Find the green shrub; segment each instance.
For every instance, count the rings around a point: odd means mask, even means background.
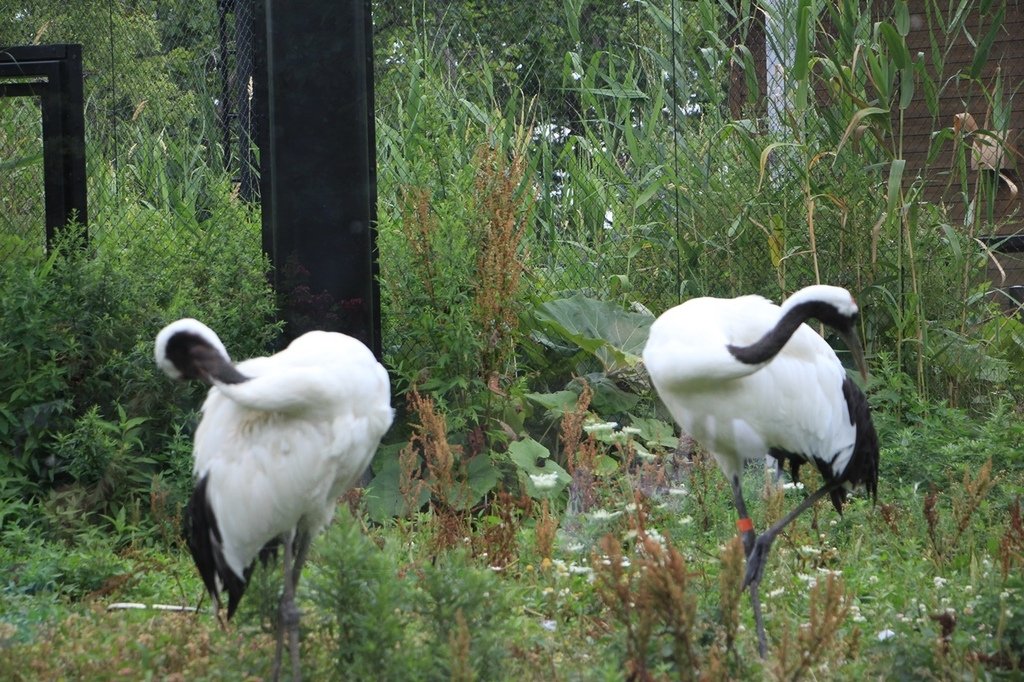
[[[171,266],[154,272],[149,244],[142,240],[128,241],[108,232],[100,243],[83,245],[74,230],[68,230],[44,260],[28,254],[9,260],[0,276],[0,447],[13,455],[0,460],[0,477],[7,492],[23,500],[44,497],[54,484],[80,488],[81,512],[113,516],[130,501],[148,508],[154,475],[165,474],[178,502],[189,487],[188,432],[204,392],[203,387],[176,385],[156,369],[152,354],[153,337],[164,324],[183,315],[201,318],[219,332],[234,358],[265,353],[276,333],[274,300],[265,277],[266,261],[259,254],[258,223],[250,219],[234,225],[238,212],[224,212],[192,227],[196,234],[215,234],[220,248],[207,259],[195,259],[191,251],[165,255]],[[182,234],[177,243],[189,243]]]

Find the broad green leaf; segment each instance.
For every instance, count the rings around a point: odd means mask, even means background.
[[[888,48],[890,57],[895,65],[899,69],[906,69],[910,64],[910,55],[904,38],[898,33],[897,29],[887,22],[882,22],[879,26],[880,33]]]
[[[971,78],[978,78],[981,72],[988,60],[990,51],[996,37],[1003,29],[1003,20],[1005,13],[1005,3],[1001,3],[996,12],[995,16],[991,18],[991,23],[987,32],[977,46],[974,57],[969,72]]]
[[[399,484],[400,478],[400,466],[397,456],[386,459],[379,471],[367,487],[365,497],[368,513],[374,521],[382,522],[397,516],[402,516],[414,510],[407,509]],[[429,500],[430,494],[426,486],[422,487],[419,495],[417,507],[421,506]]]
[[[613,475],[620,470],[619,462],[615,459],[607,455],[601,454],[596,457],[594,461],[595,465],[595,474],[602,477]]]
[[[465,474],[466,485],[456,486],[450,493],[450,502],[454,508],[462,510],[469,509],[478,502],[495,487],[500,479],[500,473],[488,455],[481,453],[472,458],[466,467]]]
[[[625,413],[634,408],[639,401],[639,396],[621,389],[607,376],[600,374],[590,374],[583,378],[589,383],[593,393],[591,404],[592,409],[601,415],[609,415]]]
[[[893,9],[893,17],[896,28],[900,35],[905,37],[909,34],[910,26],[910,18],[907,0],[897,0]]]
[[[640,431],[638,437],[649,447],[659,446],[666,448],[675,448],[678,444],[678,438],[675,434],[675,427],[667,422],[654,418],[641,418],[631,417],[630,425]]]
[[[535,317],[548,333],[555,334],[594,355],[608,372],[635,367],[640,361],[639,357],[654,319],[651,315],[626,311],[614,303],[591,299],[578,294],[572,297],[545,302],[535,309]]]
[[[508,450],[509,457],[519,470],[521,479],[524,483],[528,494],[535,499],[553,498],[562,492],[571,480],[570,475],[560,466],[550,458],[550,454],[547,448],[533,439],[527,438],[522,440],[511,443]],[[550,486],[539,487],[536,482],[553,476],[554,481]]]
[[[914,70],[913,66],[909,66],[900,70],[900,92],[899,109],[902,111],[906,110],[912,102],[915,89],[914,85]]]
[[[574,410],[579,397],[579,393],[569,390],[565,390],[552,393],[530,393],[526,394],[526,398],[535,402],[545,408],[550,416],[554,418],[560,418],[566,413]]]
[[[792,73],[794,79],[798,81],[806,79],[809,72],[809,56],[810,36],[813,26],[810,20],[811,9],[809,0],[801,0],[797,11],[796,50]]]

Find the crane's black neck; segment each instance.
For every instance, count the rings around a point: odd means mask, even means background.
[[[761,364],[769,361],[778,354],[802,323],[809,319],[817,319],[829,326],[841,331],[848,331],[854,323],[853,318],[841,315],[833,305],[819,301],[809,301],[794,306],[785,312],[776,324],[756,342],[747,346],[727,345],[728,351],[740,362],[751,365]]]
[[[223,354],[200,335],[189,332],[180,332],[173,335],[168,341],[165,352],[167,357],[186,379],[199,379],[209,384],[215,380],[223,384],[236,384],[249,380],[246,376],[239,372]]]

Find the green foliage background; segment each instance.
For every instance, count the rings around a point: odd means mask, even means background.
[[[760,293],[777,300],[816,279],[849,287],[863,306],[862,328],[875,373],[868,387],[883,443],[883,512],[856,503],[838,527],[795,530],[775,589],[787,588],[770,630],[798,629],[810,598],[800,575],[838,566],[837,557],[812,559],[801,547],[822,542],[843,556],[847,582],[858,595],[870,625],[846,624],[841,641],[865,654],[824,659],[851,675],[880,673],[960,675],[992,669],[1021,646],[1020,588],[995,562],[1014,566],[1012,500],[1021,493],[1024,329],[1019,316],[1005,314],[986,272],[987,252],[976,239],[999,228],[990,187],[974,194],[967,141],[936,118],[933,153],[953,151],[949,182],[973,208],[964,219],[922,198],[932,168],[906,168],[902,114],[916,92],[930,108],[952,75],[906,51],[906,3],[886,3],[875,24],[863,3],[792,2],[778,18],[796,47],[788,119],[769,127],[746,44],[767,4],[722,2],[539,0],[516,8],[484,1],[375,3],[378,200],[385,355],[402,418],[377,456],[362,509],[377,525],[369,530],[361,513],[331,531],[311,565],[309,649],[316,671],[355,673],[383,654],[393,679],[571,678],[570,669],[621,680],[633,613],[615,614],[586,577],[605,560],[594,548],[607,531],[638,553],[634,489],[652,490],[643,477],[644,461],[669,468],[676,437],[651,395],[637,355],[651,317],[688,296]],[[73,225],[49,253],[41,242],[37,111],[26,103],[0,99],[0,172],[5,173],[0,240],[0,563],[9,577],[0,618],[0,670],[47,670],[42,630],[73,643],[79,626],[104,645],[105,616],[86,610],[65,621],[66,612],[111,594],[184,601],[202,592],[178,539],[178,514],[190,487],[190,440],[203,390],[169,383],[152,364],[152,338],[161,325],[180,316],[197,316],[219,332],[235,358],[266,353],[277,340],[276,306],[260,246],[259,210],[241,201],[221,147],[216,4],[168,0],[18,0],[15,12],[0,12],[0,45],[71,41],[85,44],[91,217],[87,242]],[[660,488],[649,522],[701,565],[700,621],[719,622],[717,558],[731,531],[728,490],[699,468],[683,502]],[[176,659],[194,628],[186,623],[152,635],[173,647],[142,649],[142,669],[218,678],[222,669],[260,674],[261,649],[200,629],[201,650]],[[521,182],[500,198],[525,228],[514,249],[523,279],[510,290],[479,277],[490,248],[480,174],[508,172],[495,159],[522,161]],[[934,53],[1005,13],[1005,2],[964,2],[955,9],[929,0]],[[965,623],[944,654],[930,614],[975,589],[960,602]],[[993,112],[1014,108],[1015,85],[980,79],[971,69],[958,77],[974,80]],[[587,394],[580,451],[564,451],[559,431]],[[485,327],[475,306],[483,293],[502,298],[517,314]],[[988,498],[968,499],[962,484],[991,458],[996,472]],[[87,678],[112,672],[70,645],[60,661]],[[405,405],[413,388],[431,399],[441,431],[424,435],[423,415]],[[439,490],[430,448],[449,446],[454,490]],[[660,630],[648,644],[655,672],[682,674],[660,650],[674,643]],[[251,597],[250,631],[277,592],[270,578]],[[764,670],[734,654],[724,676],[756,678]],[[585,447],[595,500],[581,501],[578,468]],[[543,506],[560,522],[553,548],[543,549]],[[737,77],[751,84],[748,101],[732,102],[728,82]],[[708,625],[698,639],[709,666],[717,633]],[[944,490],[936,516],[925,518],[926,490]],[[513,549],[514,562],[492,569],[488,554]],[[884,624],[900,631],[894,644],[872,640]],[[514,514],[497,503],[508,492],[524,495]],[[981,63],[991,42],[983,30],[974,41]],[[419,476],[420,490],[402,490],[404,475]]]

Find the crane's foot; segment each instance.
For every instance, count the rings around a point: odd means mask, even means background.
[[[762,659],[767,659],[767,639],[759,594],[759,589],[769,551],[775,536],[774,532],[766,532],[757,537],[747,557],[747,564],[743,587],[749,590],[757,633],[759,654]]]

